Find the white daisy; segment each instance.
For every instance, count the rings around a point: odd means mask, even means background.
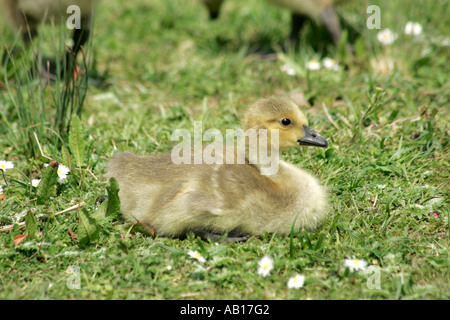
[[[419,23],[413,22],[407,22],[405,27],[404,30],[405,34],[409,35],[413,35],[416,36],[421,34],[422,32],[422,27]]]
[[[323,66],[328,69],[331,70],[335,71],[339,70],[339,66],[335,60],[330,58],[324,58],[323,61]]]
[[[189,256],[193,258],[198,260],[198,261],[202,263],[206,262],[206,259],[197,251],[190,250],[188,253]]]
[[[282,71],[291,76],[295,76],[296,75],[296,71],[290,66],[287,64],[285,64],[280,67],[281,71]]]
[[[32,182],[31,183],[33,187],[38,187],[38,186],[40,183],[41,179],[32,179]]]
[[[391,29],[385,29],[379,32],[378,31],[377,37],[378,41],[384,45],[390,45],[397,39],[398,35],[390,30]]]
[[[61,164],[59,164],[57,171],[58,177],[59,177],[58,181],[59,183],[63,183],[67,176],[70,171],[71,170],[67,167]]]
[[[354,258],[352,259],[345,259],[345,263],[344,261],[345,266],[349,268],[351,272],[356,271],[363,270],[366,268],[367,264],[367,262],[361,259]]]
[[[258,270],[258,274],[264,276],[262,277],[266,277],[270,272],[273,268],[273,259],[267,256],[264,256],[258,263],[259,267]]]
[[[293,277],[292,277],[288,280],[288,284],[287,284],[289,289],[298,289],[304,286],[305,277],[306,276],[297,274]]]
[[[4,171],[4,172],[8,169],[12,169],[14,166],[13,162],[10,161],[0,160],[0,169]]]
[[[320,62],[316,60],[311,60],[306,63],[306,68],[310,70],[320,70],[321,66]]]
[[[0,188],[0,194],[3,194],[3,189],[1,185]]]

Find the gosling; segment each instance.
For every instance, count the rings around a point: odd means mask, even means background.
[[[309,19],[318,17],[326,28],[332,39],[334,45],[337,47],[341,37],[341,29],[338,17],[333,8],[334,3],[341,2],[345,0],[266,0],[276,5],[290,9],[292,12],[291,28],[289,38],[290,43],[295,46],[298,42],[298,35],[302,28],[305,22]],[[224,0],[202,0],[208,10],[211,19],[215,19],[219,16],[221,7]]]
[[[127,220],[149,224],[158,235],[183,238],[190,230],[203,238],[214,240],[222,236],[229,242],[241,241],[252,235],[259,235],[265,232],[287,235],[293,230],[305,229],[311,231],[320,226],[327,215],[327,191],[313,175],[280,159],[277,173],[262,175],[265,165],[259,156],[251,157],[250,139],[245,139],[245,160],[241,165],[236,161],[231,164],[227,161],[211,164],[174,164],[170,154],[150,156],[140,156],[129,153],[119,153],[108,162],[106,178],[115,177],[120,187],[121,212]],[[308,126],[307,120],[296,104],[291,99],[280,97],[271,97],[257,101],[245,111],[242,123],[245,130],[254,129],[257,134],[259,146],[269,145],[273,153],[279,154],[280,150],[301,145],[327,148],[328,142]],[[279,140],[272,139],[278,133]]]
[[[20,32],[25,46],[29,46],[38,33],[38,26],[43,22],[57,21],[71,16],[73,11],[68,10],[69,6],[76,5],[80,10],[80,27],[73,30],[73,46],[70,51],[66,51],[66,67],[65,71],[73,71],[71,62],[77,55],[89,38],[91,23],[91,17],[95,0],[0,0],[0,9],[4,12],[11,22],[14,28]],[[54,80],[56,78],[55,71],[56,67],[51,65],[50,70],[43,64],[40,71],[42,77]]]

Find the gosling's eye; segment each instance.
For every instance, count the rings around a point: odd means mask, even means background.
[[[285,118],[281,120],[281,123],[285,126],[287,126],[291,124],[291,120],[287,118]]]

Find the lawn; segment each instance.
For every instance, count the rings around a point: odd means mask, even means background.
[[[348,42],[354,46],[354,55],[347,54],[345,39],[338,50],[330,44],[320,24],[308,23],[303,31],[298,50],[283,49],[290,25],[290,11],[256,0],[247,1],[227,0],[219,20],[211,21],[202,3],[186,0],[146,0],[100,2],[96,10],[93,34],[87,52],[87,69],[70,94],[81,109],[80,122],[73,115],[71,130],[58,132],[54,122],[65,83],[47,85],[26,75],[26,52],[20,56],[22,63],[8,64],[2,59],[0,85],[0,160],[11,161],[14,167],[1,173],[0,229],[12,225],[12,230],[0,231],[0,299],[450,299],[449,199],[450,27],[448,20],[450,5],[448,1],[416,1],[413,7],[407,1],[370,1],[380,8],[381,30],[367,28],[367,1],[352,1],[338,6],[337,10],[348,26]],[[139,230],[95,202],[98,197],[107,193],[114,199],[115,186],[103,178],[108,159],[118,151],[130,151],[142,154],[157,154],[171,151],[171,133],[176,129],[193,130],[193,121],[203,121],[203,130],[238,128],[244,107],[259,98],[272,95],[284,95],[294,98],[308,116],[310,126],[329,141],[329,149],[296,148],[283,152],[284,159],[315,174],[330,191],[330,215],[316,232],[295,231],[288,237],[269,233],[235,244],[202,241],[191,234],[184,240],[154,237]],[[62,41],[52,26],[46,26],[37,46],[49,52]],[[54,169],[43,165],[56,161],[71,169],[62,183],[55,182]],[[4,28],[0,40],[20,49],[24,46],[2,22]],[[265,255],[273,259],[273,268],[265,278],[258,273],[258,264]],[[388,28],[398,36],[392,44],[381,44],[376,34]],[[404,31],[407,21],[418,22],[423,28],[420,35],[407,35]],[[344,263],[354,258],[367,263],[365,270],[352,270]],[[288,281],[297,274],[305,276],[302,288],[288,288]],[[52,184],[46,188],[31,186],[32,179],[42,179],[47,175]],[[306,65],[313,60],[323,63],[320,70],[309,70]],[[323,66],[326,57],[336,60],[337,70]],[[197,250],[206,261],[201,262],[188,254]],[[73,113],[68,112],[66,128]],[[60,212],[78,205],[79,209]]]

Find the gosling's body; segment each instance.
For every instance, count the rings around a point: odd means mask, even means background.
[[[265,231],[283,234],[289,233],[294,223],[294,228],[312,230],[319,226],[325,217],[327,202],[326,191],[312,175],[292,165],[281,160],[278,172],[275,176],[262,176],[257,167],[249,164],[235,165],[208,165],[204,164],[178,165],[173,164],[169,155],[151,157],[122,153],[113,158],[109,164],[107,177],[116,177],[120,188],[121,211],[127,220],[149,223],[160,235],[173,236],[183,235],[190,230],[206,230],[219,234],[232,231],[252,235],[258,235]]]
[[[288,235],[292,228],[312,230],[318,227],[327,215],[327,192],[314,176],[280,159],[278,169],[274,175],[261,175],[261,163],[250,164],[248,157],[244,164],[174,164],[170,154],[157,156],[139,156],[129,153],[120,153],[110,160],[106,177],[113,177],[117,179],[120,189],[121,211],[125,218],[131,221],[145,222],[154,228],[158,234],[166,236],[182,236],[189,231],[203,230],[218,234],[234,232],[250,235],[258,235],[265,231]],[[306,121],[293,103],[286,99],[273,98],[259,101],[248,109],[244,122],[245,129],[254,128],[271,130],[280,128],[278,117],[293,119],[291,128],[280,129],[280,148],[295,146],[306,139],[306,135],[303,131]],[[326,147],[326,141],[312,130],[322,147]],[[283,110],[283,104],[289,104],[287,110]]]

